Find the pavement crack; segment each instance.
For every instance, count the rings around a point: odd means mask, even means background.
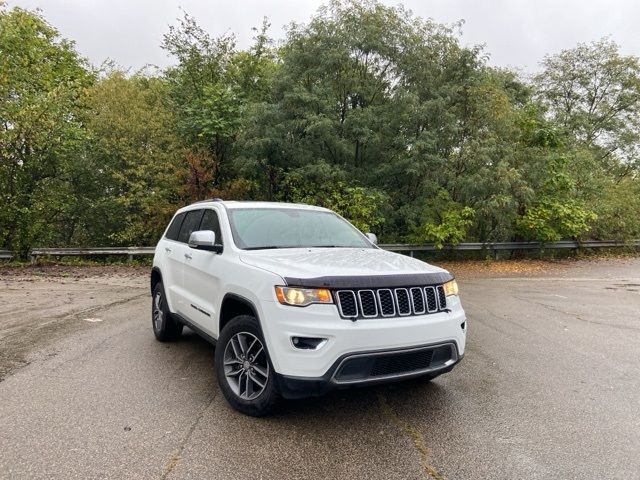
[[[78,319],[83,316],[89,313],[92,313],[96,311],[109,309],[116,306],[122,305],[134,300],[148,296],[150,295],[146,292],[135,295],[130,296],[126,298],[113,301],[106,304],[92,306],[85,309],[80,310],[73,312],[68,313],[58,316],[54,316],[50,318],[57,319]]]
[[[32,332],[41,330],[55,326],[62,323],[67,320],[79,320],[84,316],[91,313],[102,310],[106,310],[116,306],[122,305],[149,295],[147,292],[139,294],[105,304],[97,305],[83,309],[58,315],[49,316],[46,322],[34,325],[33,323],[20,326],[20,327],[13,332],[5,335],[1,340],[5,341],[22,335],[26,332]]]
[[[422,468],[427,477],[434,480],[447,480],[444,476],[438,472],[436,468],[429,463],[430,451],[422,435],[419,430],[408,422],[401,419],[395,411],[391,407],[382,393],[379,391],[377,395],[379,407],[383,415],[402,430],[412,442],[415,449],[419,455]]]
[[[189,440],[200,422],[204,416],[205,413],[213,403],[217,395],[217,391],[215,392],[209,402],[202,408],[179,443],[178,446],[169,459],[166,464],[160,477],[160,480],[166,480],[168,477],[179,463],[185,448]]]

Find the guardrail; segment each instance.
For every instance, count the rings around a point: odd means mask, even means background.
[[[499,251],[534,250],[546,249],[553,250],[594,248],[640,247],[640,240],[620,241],[610,241],[589,240],[583,241],[533,242],[506,242],[472,243],[446,244],[440,249],[436,248],[434,244],[381,244],[380,247],[390,251],[401,252],[408,252],[412,256],[419,251],[431,252],[438,251],[480,251],[485,250],[495,254]]]
[[[13,255],[11,251],[5,250],[0,250],[0,260],[11,260],[13,257]]]
[[[481,243],[460,243],[455,245],[445,244],[440,250],[433,244],[379,244],[382,249],[397,252],[405,252],[413,256],[415,252],[456,251],[481,251],[485,250],[494,254],[500,251],[531,250],[544,249],[555,250],[570,249],[599,248],[640,247],[640,240],[622,241],[600,241],[588,240],[583,242],[573,241],[563,241],[542,243],[538,242],[503,242]],[[33,262],[38,256],[94,256],[127,255],[130,261],[136,256],[154,254],[155,247],[98,247],[94,248],[33,248],[30,252],[30,256]],[[0,258],[7,259],[12,258],[11,252],[0,250]]]
[[[33,262],[37,256],[98,256],[121,255],[127,255],[129,260],[132,261],[134,256],[145,255],[153,255],[156,247],[96,247],[94,248],[33,248],[30,252],[30,257]]]

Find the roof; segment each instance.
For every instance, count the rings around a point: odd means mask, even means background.
[[[330,211],[327,209],[322,207],[304,204],[279,202],[255,201],[224,201],[220,199],[211,199],[197,202],[189,206],[212,204],[221,204],[230,209],[235,209],[250,208],[254,209],[259,208],[282,208],[303,209],[325,211]]]

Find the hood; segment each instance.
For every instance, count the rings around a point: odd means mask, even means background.
[[[302,286],[366,288],[437,284],[446,282],[453,277],[445,270],[431,265],[417,259],[383,250],[370,248],[298,248],[294,249],[281,249],[245,251],[239,256],[244,263],[272,272],[282,277],[290,285]]]

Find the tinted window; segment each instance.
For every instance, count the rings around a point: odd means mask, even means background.
[[[198,230],[201,220],[203,214],[203,210],[193,210],[188,212],[182,224],[178,237],[179,242],[187,243],[192,232]]]
[[[177,240],[181,225],[185,216],[184,212],[175,216],[168,229],[165,236],[168,239],[173,240]]]
[[[229,211],[230,223],[235,244],[242,249],[283,248],[345,247],[374,248],[356,228],[332,212],[305,209],[283,208],[260,208],[248,209],[233,209]]]
[[[206,209],[199,230],[210,230],[214,232],[216,240],[215,243],[221,245],[223,244],[219,222],[217,212],[211,209]]]

